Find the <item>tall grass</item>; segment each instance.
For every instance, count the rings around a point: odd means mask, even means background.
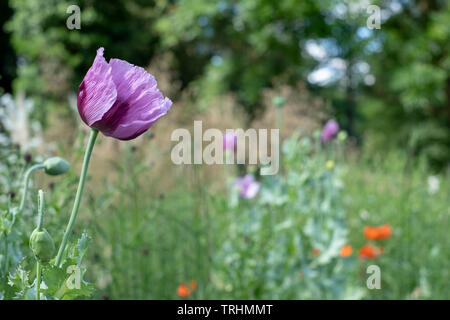
[[[195,279],[198,287],[190,293],[191,299],[308,299],[312,298],[417,299],[449,299],[450,241],[448,237],[449,223],[449,174],[444,172],[431,179],[439,182],[439,188],[430,188],[431,171],[424,162],[414,161],[401,151],[391,152],[384,157],[369,155],[364,151],[357,157],[348,157],[349,151],[341,141],[323,147],[316,139],[302,138],[295,135],[283,143],[281,159],[282,163],[279,175],[259,178],[261,190],[255,199],[240,199],[231,184],[239,169],[202,166],[168,166],[164,172],[154,171],[154,165],[169,157],[166,150],[155,150],[153,157],[144,157],[134,147],[128,146],[108,166],[110,179],[88,182],[73,238],[86,231],[92,239],[85,260],[87,267],[86,279],[96,285],[95,299],[178,299],[177,286]],[[34,186],[47,189],[48,227],[58,244],[72,199],[73,190],[76,184],[76,169],[50,187],[49,181],[39,179]],[[363,234],[364,226],[387,224],[392,226],[393,233],[390,238],[377,242],[384,250],[376,259],[358,259],[357,252],[367,241]],[[2,171],[3,191],[11,189],[19,193],[12,177],[23,171],[24,164],[14,167],[19,155],[11,150],[10,161],[5,160]],[[382,286],[380,290],[368,290],[366,267],[372,264],[380,266]],[[25,212],[22,252],[27,255],[27,237],[34,225],[31,212],[35,209],[32,204]],[[71,151],[74,167],[81,159],[82,136]],[[354,250],[352,257],[339,257],[339,249],[345,244],[350,244]],[[224,171],[230,173],[228,180],[224,179]],[[2,208],[6,205],[3,196]]]
[[[262,179],[262,189],[256,200],[238,200],[223,180],[223,189],[211,189],[209,185],[218,184],[203,174],[205,167],[200,166],[184,167],[181,175],[162,174],[156,177],[148,174],[150,164],[142,163],[130,148],[116,162],[117,182],[105,183],[102,193],[91,198],[85,227],[95,240],[88,255],[89,277],[97,286],[96,298],[163,299],[177,299],[176,289],[179,284],[195,279],[199,285],[190,298],[364,298],[373,299],[450,298],[447,284],[449,279],[450,247],[447,231],[449,227],[448,176],[439,175],[440,187],[436,193],[430,194],[427,180],[431,173],[424,164],[410,163],[408,157],[401,152],[394,152],[382,159],[360,157],[356,160],[345,156],[340,145],[318,151],[313,144],[303,151],[292,151],[292,147],[302,149],[312,140],[301,140],[293,146],[286,147],[296,154],[288,164],[285,160],[281,176]],[[334,251],[326,263],[316,266],[317,258],[311,254],[311,247],[329,244],[336,240],[319,240],[321,231],[331,237],[342,221],[344,237],[354,248],[353,256],[346,259],[337,257]],[[389,223],[393,229],[392,237],[377,244],[385,250],[374,260],[357,259],[357,250],[368,241],[363,236],[363,226]],[[382,287],[379,291],[366,288],[366,266],[375,264],[381,267]],[[307,232],[309,218],[316,216],[321,222],[336,214],[337,210],[342,212],[329,231],[328,223],[316,226],[312,234]],[[159,179],[175,179],[175,187],[163,193],[158,190]],[[325,162],[334,159],[335,168],[327,171]],[[293,178],[305,181],[297,185],[288,185]]]
[[[346,190],[346,205],[348,209],[352,242],[361,246],[364,241],[362,234],[363,226],[390,223],[393,229],[393,236],[383,243],[384,251],[376,263],[380,266],[382,274],[382,290],[370,290],[369,298],[390,299],[424,298],[443,299],[450,298],[449,278],[450,274],[450,239],[447,234],[450,227],[449,184],[449,174],[445,173],[436,177],[439,181],[439,189],[434,192],[430,188],[428,180],[432,174],[424,162],[413,161],[402,151],[388,153],[387,157],[377,157],[360,161],[353,161],[347,164],[348,173],[344,175]]]

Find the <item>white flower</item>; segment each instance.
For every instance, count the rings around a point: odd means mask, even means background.
[[[367,210],[363,209],[364,210],[361,210],[360,214],[359,214],[362,220],[367,220],[369,218],[370,214]]]
[[[0,97],[0,105],[4,106],[0,110],[0,120],[6,130],[9,134],[12,143],[19,145],[22,151],[24,152],[30,149],[35,148],[42,144],[41,129],[40,124],[37,122],[30,123],[29,119],[29,115],[33,107],[33,101],[30,99],[26,99],[23,93],[19,93],[15,99],[9,94],[5,94]]]
[[[431,196],[432,195],[438,192],[440,187],[440,183],[439,179],[435,176],[429,176],[427,180],[428,186],[428,192]]]

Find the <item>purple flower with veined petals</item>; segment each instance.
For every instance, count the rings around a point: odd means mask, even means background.
[[[321,136],[321,140],[324,144],[325,143],[335,138],[339,130],[339,125],[335,120],[331,119],[325,125],[322,132]]]
[[[107,136],[122,140],[132,140],[146,131],[161,117],[166,114],[172,104],[171,100],[163,96],[157,87],[157,83],[154,77],[141,67],[135,66],[123,60],[111,58],[108,64],[103,56],[104,48],[99,48],[95,59],[79,87],[77,99],[78,111],[83,121],[90,127],[97,129]]]
[[[243,177],[237,178],[234,183],[233,185],[237,187],[239,191],[239,193],[242,197],[250,199],[256,196],[260,188],[260,183],[255,180],[253,175],[252,174],[248,174]]]
[[[223,137],[223,149],[226,150],[230,150],[235,151],[237,147],[237,135],[233,132],[229,131],[225,133]]]

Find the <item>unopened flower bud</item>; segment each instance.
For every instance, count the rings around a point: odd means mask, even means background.
[[[341,141],[345,141],[347,139],[348,135],[346,131],[339,131],[339,132],[337,136],[338,140]]]
[[[60,157],[52,157],[47,159],[42,163],[46,166],[44,170],[47,174],[52,175],[57,175],[66,173],[69,169],[70,168],[70,164],[64,159]]]
[[[276,107],[281,108],[285,105],[286,99],[284,97],[280,96],[275,96],[273,99],[272,103],[276,106]]]
[[[42,263],[47,263],[51,260],[54,255],[55,249],[55,245],[53,240],[49,233],[44,229],[39,230],[37,227],[32,233],[30,237],[30,247],[36,258]]]

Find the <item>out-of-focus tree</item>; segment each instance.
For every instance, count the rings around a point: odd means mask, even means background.
[[[386,5],[401,4],[399,13],[389,18],[382,26],[382,50],[371,57],[370,63],[376,77],[376,82],[369,93],[371,97],[366,113],[368,128],[378,132],[378,142],[384,146],[393,142],[404,147],[407,146],[411,153],[424,155],[436,165],[448,165],[450,161],[450,29],[450,2],[446,0],[417,0],[415,1],[388,1]],[[380,144],[374,147],[379,148]]]
[[[310,69],[312,61],[306,61],[302,51],[305,40],[311,37],[321,37],[330,34],[332,25],[325,22],[329,13],[323,8],[331,8],[335,0],[308,1],[286,0],[282,1],[260,0],[243,0],[239,1],[229,0],[181,0],[167,5],[168,14],[160,18],[157,25],[163,45],[174,52],[183,85],[191,87],[199,100],[200,106],[207,107],[214,95],[230,91],[235,93],[238,101],[245,109],[251,122],[261,109],[262,89],[271,86],[275,78],[282,78],[287,83],[295,83]]]
[[[167,54],[171,58],[170,70],[181,85],[181,89],[189,89],[201,109],[211,107],[215,98],[226,92],[234,93],[240,106],[246,111],[249,123],[263,111],[262,91],[275,83],[292,85],[304,82],[309,90],[326,101],[330,112],[350,134],[377,141],[377,150],[393,145],[404,147],[407,143],[412,154],[423,153],[437,164],[448,163],[449,155],[450,88],[448,47],[450,42],[448,24],[450,13],[449,0],[304,0],[160,0],[156,1],[134,0],[100,1],[80,0],[75,3],[81,8],[81,30],[70,30],[66,27],[67,9],[74,2],[50,0],[9,0],[15,14],[7,26],[12,33],[14,46],[19,56],[18,77],[15,83],[16,89],[23,89],[34,98],[38,111],[52,104],[60,105],[66,102],[68,92],[74,90],[91,64],[97,48],[104,45],[106,57],[119,57],[145,67],[157,53]],[[367,29],[368,6],[377,4],[381,10],[381,29]]]
[[[373,133],[378,125],[383,150],[389,145],[405,147],[407,141],[412,154],[422,153],[437,163],[447,163],[449,155],[449,74],[448,70],[449,14],[448,1],[442,0],[378,0],[319,1],[217,0],[181,0],[168,4],[166,15],[162,16],[156,25],[164,47],[174,52],[183,84],[192,88],[200,103],[207,106],[211,97],[229,91],[235,92],[239,102],[252,120],[261,109],[261,89],[272,86],[274,79],[292,83],[306,81],[309,89],[329,102],[331,111],[350,134]],[[369,29],[367,23],[373,11],[367,10],[370,5],[377,5],[380,10],[380,28]]]
[[[104,1],[81,0],[77,1],[43,0],[30,1],[24,0],[11,0],[10,4],[14,11],[13,17],[6,26],[12,33],[12,42],[19,56],[18,77],[14,85],[16,89],[24,89],[28,95],[32,95],[38,110],[43,111],[53,104],[59,106],[67,103],[67,93],[75,90],[81,81],[86,71],[92,63],[97,49],[102,46],[106,48],[105,53],[106,58],[117,57],[133,62],[138,65],[147,65],[155,52],[158,38],[154,31],[152,24],[158,16],[158,10],[154,5],[154,1],[130,0]],[[75,4],[79,6],[81,14],[81,29],[70,29],[66,27],[66,22],[73,12],[67,12],[68,7]]]
[[[300,80],[308,85],[309,90],[324,98],[332,108],[328,111],[337,116],[342,127],[353,134],[358,114],[357,106],[358,94],[365,85],[365,77],[370,76],[366,57],[373,53],[374,42],[379,41],[373,34],[364,32],[368,15],[366,11],[371,2],[351,0],[347,1],[329,0],[312,1],[224,0],[181,0],[167,5],[167,15],[162,16],[156,25],[161,35],[163,47],[174,51],[184,86],[192,88],[201,107],[208,106],[214,97],[221,93],[230,91],[235,93],[240,104],[248,114],[250,121],[262,111],[262,89],[272,86],[275,82],[294,85]]]
[[[325,99],[330,107],[329,112],[337,118],[341,128],[346,130],[352,136],[357,137],[361,131],[358,125],[361,121],[361,115],[359,102],[364,91],[367,87],[373,84],[373,76],[368,59],[379,50],[379,33],[374,32],[367,27],[367,21],[371,19],[371,14],[367,10],[370,5],[379,4],[379,1],[336,1],[329,9],[321,8],[328,12],[327,19],[323,22],[331,25],[330,32],[322,38],[316,38],[312,37],[306,41],[305,50],[316,62],[314,69],[308,70],[305,76],[309,84],[310,90]]]

